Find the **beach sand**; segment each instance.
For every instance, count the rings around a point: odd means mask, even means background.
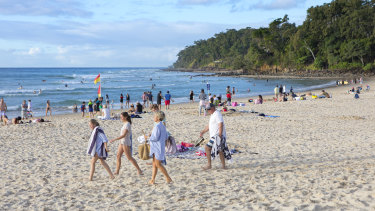
[[[63,115],[46,118],[52,122],[36,124],[1,126],[0,131],[1,148],[0,155],[1,210],[141,210],[151,209],[172,210],[210,210],[219,209],[232,210],[267,209],[271,210],[316,209],[375,210],[375,134],[372,129],[375,128],[375,91],[363,92],[358,100],[346,93],[350,86],[327,89],[334,98],[299,101],[276,103],[268,101],[261,105],[246,104],[246,107],[235,107],[239,110],[253,110],[270,115],[281,116],[277,118],[260,117],[250,113],[242,113],[224,114],[228,144],[243,153],[233,154],[233,162],[227,165],[227,170],[220,169],[219,159],[213,161],[213,170],[201,171],[201,166],[207,165],[206,159],[186,159],[168,158],[166,167],[174,183],[167,185],[164,177],[159,171],[156,180],[157,185],[146,185],[151,177],[152,166],[135,156],[138,163],[144,172],[144,176],[138,176],[135,168],[123,157],[122,167],[119,175],[112,181],[98,161],[93,182],[88,181],[90,157],[85,154],[90,133],[88,125],[89,118],[81,118],[79,114]],[[167,128],[177,141],[192,142],[196,140],[204,126],[208,124],[209,117],[197,116],[197,103],[172,105],[172,109],[166,112],[167,118]],[[135,138],[142,134],[142,130],[151,131],[153,124],[152,114],[143,114],[141,119],[133,119],[133,152],[137,151],[139,145]],[[119,136],[122,124],[119,119],[114,121],[99,121],[109,139]],[[116,164],[116,153],[119,142],[108,145],[111,150],[107,162],[114,172]],[[365,82],[375,88],[375,81]],[[312,91],[319,95],[321,91]],[[234,99],[239,102],[246,100]]]

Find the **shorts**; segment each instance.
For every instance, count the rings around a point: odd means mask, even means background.
[[[165,100],[165,105],[170,105],[170,100]]]
[[[211,148],[213,147],[214,142],[215,141],[211,140],[205,145]]]
[[[120,99],[120,103],[123,103],[123,99]]]
[[[93,112],[93,108],[89,108],[89,112]]]
[[[5,116],[5,111],[2,111],[0,112],[1,116]]]

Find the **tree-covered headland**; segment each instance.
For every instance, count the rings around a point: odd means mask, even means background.
[[[266,27],[257,29],[247,28],[238,30],[230,29],[206,40],[195,41],[194,45],[188,46],[178,53],[178,58],[172,67],[191,69],[222,69],[237,70],[241,69],[245,72],[253,74],[266,74],[278,72],[305,70],[318,71],[326,70],[342,72],[359,71],[368,72],[375,71],[375,0],[334,0],[329,4],[308,8],[306,20],[299,26],[289,22],[287,15],[273,21]]]

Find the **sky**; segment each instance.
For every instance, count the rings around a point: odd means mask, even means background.
[[[0,67],[166,67],[171,65],[176,61],[178,52],[198,40],[207,39],[228,29],[239,29],[249,27],[256,28],[268,26],[270,22],[287,14],[291,23],[302,24],[305,19],[307,8],[331,2],[327,0],[157,0],[15,0],[0,0]]]

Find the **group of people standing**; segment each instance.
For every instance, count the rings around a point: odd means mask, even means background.
[[[288,96],[287,92],[286,87],[285,85],[276,85],[276,87],[274,89],[274,93],[275,95],[274,100],[277,101],[286,101],[287,99],[287,94]],[[293,89],[291,86],[290,92],[291,94],[293,93]]]
[[[33,116],[31,100],[28,100],[27,103],[24,99],[21,105],[21,116],[16,117],[12,119],[12,123],[17,125],[20,120],[25,120]],[[8,109],[7,105],[3,97],[0,100],[0,122],[4,123],[6,126],[9,122],[9,119],[6,113]],[[52,112],[49,100],[47,100],[46,112],[46,116],[47,116],[49,110],[51,116],[52,114]]]

